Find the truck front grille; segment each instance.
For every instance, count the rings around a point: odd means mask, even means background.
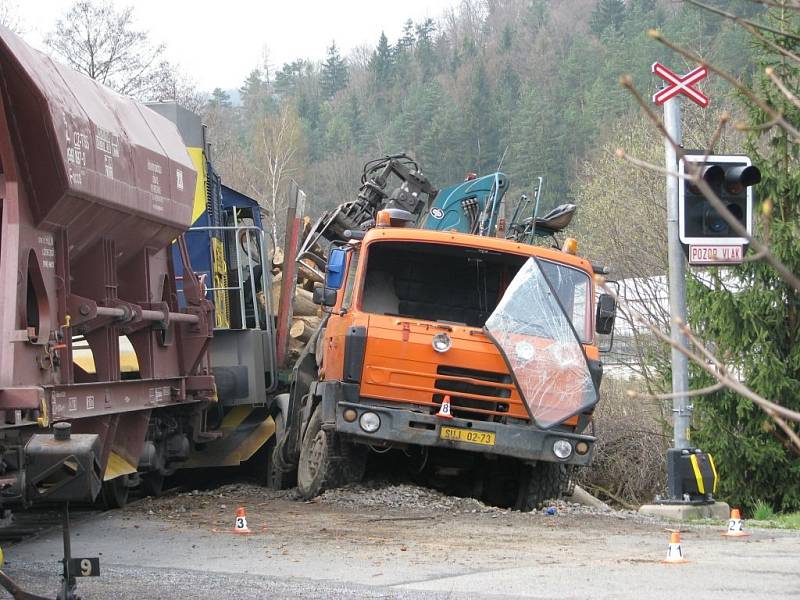
[[[519,403],[519,399],[512,400],[513,382],[510,374],[485,371],[445,365],[439,365],[437,369],[437,378],[434,383],[434,387],[441,392],[432,394],[434,404],[441,405],[445,395],[449,395],[453,414],[460,417],[481,420],[491,420],[497,416],[506,416],[510,411],[509,401],[515,404]]]

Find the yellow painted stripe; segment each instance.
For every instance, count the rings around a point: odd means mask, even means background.
[[[105,472],[103,477],[104,481],[107,481],[123,475],[135,473],[137,471],[137,467],[129,462],[117,453],[112,451],[109,457]]]
[[[137,357],[134,349],[129,339],[125,336],[120,336],[119,340],[120,356],[120,369],[122,373],[135,373],[139,371],[139,366]],[[73,350],[73,362],[87,373],[93,374],[96,372],[93,354],[90,349],[84,347]]]
[[[196,186],[192,218],[192,224],[202,215],[206,208],[206,182],[207,176],[205,168],[205,162],[202,148],[194,147],[186,148],[197,172]]]
[[[220,427],[225,430],[229,430],[236,429],[250,414],[254,409],[250,406],[242,405],[233,408],[226,414]]]
[[[705,491],[703,479],[699,464],[697,459],[697,455],[693,454],[690,457],[691,463],[697,483],[699,494],[705,494]]]
[[[223,438],[207,443],[202,452],[194,451],[184,466],[188,468],[202,468],[236,466],[249,459],[275,434],[275,424],[272,417],[268,417],[256,426],[248,435],[239,435],[239,431],[232,431],[225,434]]]
[[[711,454],[707,454],[710,466],[712,470],[713,476],[713,480],[712,493],[716,493],[718,481],[718,475],[713,457]]]

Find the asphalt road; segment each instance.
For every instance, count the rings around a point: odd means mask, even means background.
[[[690,563],[681,565],[662,564],[668,541],[664,523],[621,515],[560,514],[554,517],[504,512],[461,514],[399,509],[360,508],[289,501],[240,498],[249,507],[248,519],[254,535],[244,537],[229,533],[235,504],[169,505],[164,509],[113,511],[83,518],[74,528],[73,555],[101,557],[101,577],[78,580],[83,600],[102,598],[124,599],[189,598],[489,598],[580,599],[701,598],[705,600],[775,600],[800,598],[800,532],[762,529],[752,530],[750,538],[732,540],[721,537],[721,526],[684,526],[683,549]],[[6,548],[6,572],[34,592],[54,597],[59,575],[60,532],[56,530]]]

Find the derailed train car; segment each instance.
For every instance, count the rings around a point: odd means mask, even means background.
[[[205,160],[205,143],[189,150],[174,122],[128,97],[123,97],[35,51],[7,29],[0,27],[0,394],[0,497],[3,503],[45,500],[92,500],[100,489],[108,505],[124,504],[129,487],[142,483],[157,492],[165,475],[182,465],[238,464],[262,448],[275,429],[264,407],[264,391],[272,385],[264,370],[274,364],[268,320],[253,309],[256,283],[264,290],[258,260],[264,248],[260,230],[252,221],[258,210],[250,205],[250,220],[236,221],[244,210],[234,208],[230,225],[210,213],[222,203],[208,201],[218,185]],[[198,273],[191,263],[191,250],[182,233],[204,219],[195,233],[209,238],[196,246],[217,252],[219,259],[208,263],[234,265],[235,282],[225,273]],[[238,357],[259,350],[260,374],[249,373]],[[58,440],[50,433],[55,422],[70,422],[72,437]],[[217,338],[215,381],[210,349],[212,337]],[[216,327],[234,335],[211,335]]]

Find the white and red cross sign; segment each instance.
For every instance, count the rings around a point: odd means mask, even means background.
[[[705,109],[709,104],[709,98],[701,92],[692,86],[706,77],[708,73],[706,66],[701,66],[691,71],[682,77],[671,71],[659,63],[655,61],[651,68],[652,72],[670,84],[671,84],[653,95],[653,102],[660,105],[679,94],[683,94]]]

